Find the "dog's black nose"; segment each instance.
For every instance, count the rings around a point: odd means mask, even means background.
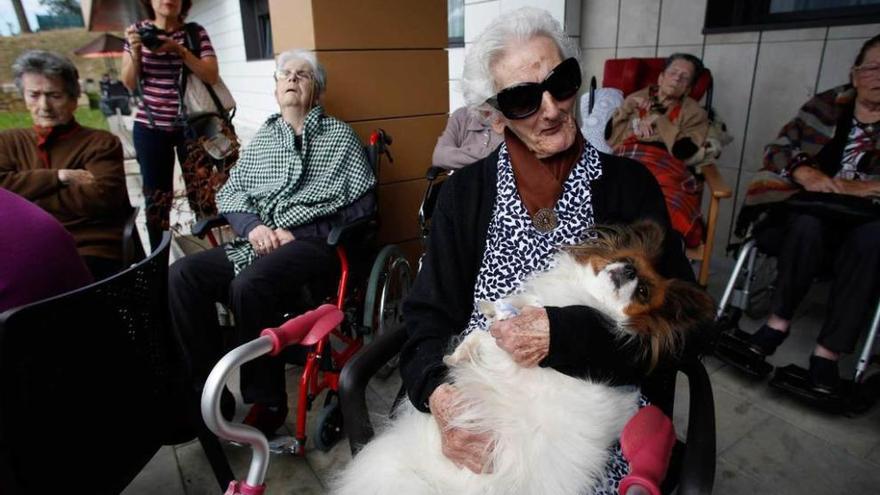
[[[636,269],[631,263],[625,263],[624,265],[611,271],[610,273],[612,281],[617,289],[624,284],[636,278]]]

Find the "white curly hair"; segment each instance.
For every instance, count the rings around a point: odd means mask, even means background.
[[[543,36],[553,40],[559,50],[561,59],[580,56],[577,44],[565,34],[560,24],[546,10],[530,7],[524,7],[519,9],[503,14],[490,23],[469,48],[465,59],[461,87],[467,106],[473,110],[488,111],[495,115],[500,115],[496,110],[485,103],[487,99],[495,95],[500,88],[496,87],[491,68],[513,43],[527,41],[535,37]]]

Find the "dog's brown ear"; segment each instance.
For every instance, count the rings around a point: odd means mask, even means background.
[[[688,331],[711,322],[714,317],[715,303],[705,290],[695,284],[672,278],[667,285],[665,297],[665,302],[660,309],[665,319],[675,326],[677,331]]]
[[[649,259],[656,260],[662,251],[665,234],[664,229],[656,222],[652,220],[640,220],[631,225],[632,236],[637,239],[643,252],[645,252]]]

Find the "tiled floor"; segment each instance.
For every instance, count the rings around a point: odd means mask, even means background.
[[[714,494],[802,494],[877,493],[880,485],[880,407],[854,418],[831,415],[811,409],[770,389],[766,383],[749,380],[711,357],[705,361],[714,389],[717,431],[717,465]],[[123,493],[127,495],[155,494],[174,495],[217,494],[219,490],[199,443],[163,447]],[[315,450],[309,440],[306,458],[277,455],[271,457],[267,481],[269,494],[321,494],[333,472],[350,460],[347,442],[342,442],[326,453]],[[812,291],[793,324],[794,334],[770,361],[777,366],[793,362],[805,366],[825,311],[825,294],[821,286]],[[399,386],[399,378],[395,374],[391,379],[371,381],[369,399],[374,411],[387,412],[392,398]],[[251,455],[247,449],[227,445],[225,449],[236,475],[244,476]],[[709,287],[714,296],[719,296],[732,262],[719,259]],[[142,202],[136,163],[128,161],[129,186],[133,203]],[[761,322],[744,319],[741,326],[748,331],[754,330]],[[679,404],[686,402],[686,383],[679,383]],[[677,430],[684,433],[685,417],[675,417]],[[317,407],[322,403],[319,397],[309,418],[312,423],[317,416]],[[851,370],[853,361],[851,356],[842,369]],[[293,429],[292,413],[286,428]],[[288,380],[290,387],[295,387],[297,380]],[[245,412],[239,408],[239,418]]]

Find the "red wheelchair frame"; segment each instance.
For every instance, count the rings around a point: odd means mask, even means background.
[[[335,227],[328,237],[328,243],[334,245],[340,266],[340,274],[335,296],[327,299],[323,303],[333,305],[346,316],[342,322],[320,338],[307,353],[302,372],[299,377],[299,388],[297,397],[295,433],[293,439],[282,437],[272,442],[272,451],[305,456],[307,415],[315,399],[327,389],[328,393],[315,430],[314,443],[319,450],[327,451],[341,437],[343,421],[338,399],[339,379],[342,368],[364,345],[365,337],[384,332],[386,318],[400,323],[401,304],[412,281],[409,265],[400,249],[391,244],[379,250],[371,269],[369,279],[364,279],[365,289],[362,293],[351,289],[353,269],[348,252],[342,244],[341,237],[352,234],[345,229],[355,232],[375,231],[378,223],[374,217],[343,226],[339,233]],[[374,175],[378,178],[378,166],[382,154],[393,161],[387,147],[392,139],[380,129],[371,133],[369,145],[365,147]],[[214,247],[221,244],[213,229],[226,224],[224,219],[215,217],[202,220],[193,227],[193,233],[208,240]],[[331,336],[342,344],[334,348],[331,343]],[[391,302],[387,297],[390,290],[397,291]],[[391,288],[396,281],[399,286]],[[382,296],[377,300],[376,293]]]

